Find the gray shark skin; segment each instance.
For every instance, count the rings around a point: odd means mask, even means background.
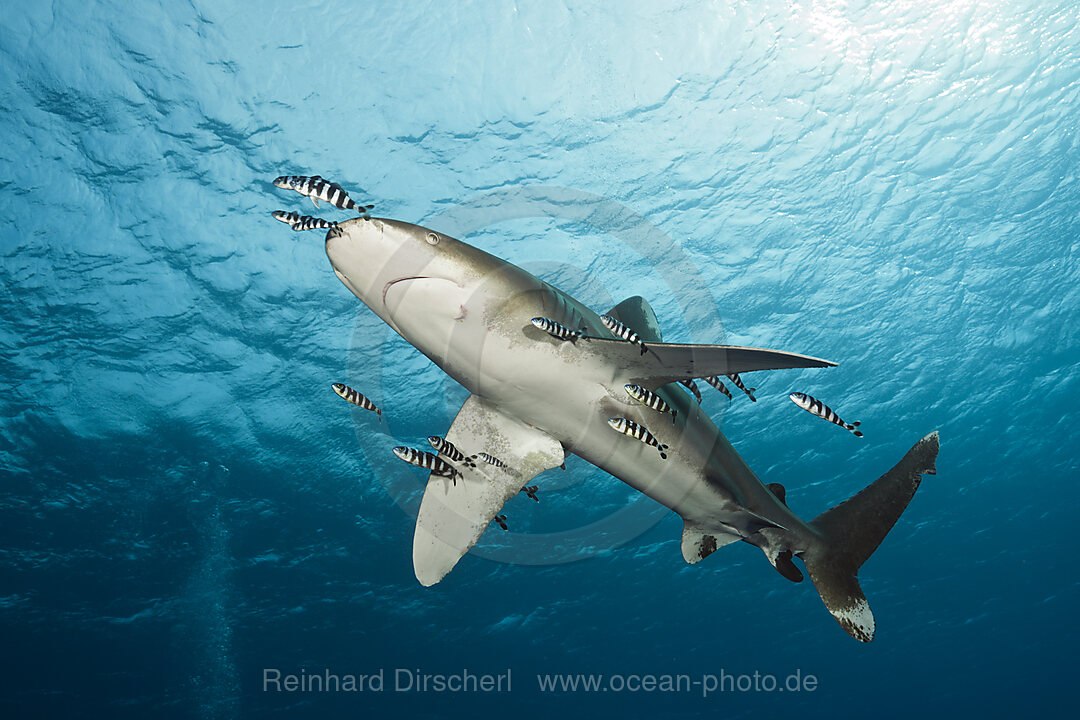
[[[938,445],[937,432],[922,438],[896,466],[860,493],[807,523],[787,508],[782,486],[763,484],[691,396],[676,382],[687,378],[788,368],[827,367],[836,363],[798,354],[753,348],[663,343],[655,316],[644,299],[630,298],[610,312],[640,335],[649,349],[643,355],[635,345],[614,338],[593,310],[518,267],[466,243],[422,227],[391,219],[346,220],[327,234],[326,252],[336,275],[349,290],[400,335],[472,393],[445,437],[467,454],[485,451],[505,461],[507,469],[460,467],[464,481],[451,486],[445,478],[429,477],[414,540],[414,570],[423,585],[438,583],[477,539],[502,506],[530,478],[561,463],[566,452],[575,454],[678,513],[685,520],[682,549],[686,562],[696,563],[724,545],[741,539],[760,548],[779,573],[796,583],[804,578],[791,559],[801,557],[828,610],[851,636],[864,642],[873,639],[875,621],[857,581],[857,572],[903,512],[925,474],[933,474]],[[651,446],[613,431],[606,421],[620,416],[646,426],[659,442],[669,446],[666,460]],[[623,390],[628,382],[654,391],[677,412],[676,419],[639,404]],[[586,336],[572,341],[558,340],[530,324],[537,316],[549,318]]]

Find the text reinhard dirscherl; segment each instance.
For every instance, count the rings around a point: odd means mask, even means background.
[[[431,673],[409,668],[380,669],[368,674],[339,674],[327,669],[320,671],[299,670],[287,673],[277,668],[263,668],[262,684],[263,692],[309,693],[364,692],[374,693],[391,692],[507,693],[512,691],[512,672],[510,668],[501,673],[476,673],[466,669],[457,672]],[[719,674],[707,673],[693,676],[686,674],[536,674],[536,690],[542,693],[591,693],[595,692],[636,693],[699,693],[703,698],[715,693],[734,692],[814,692],[818,687],[818,678],[799,669],[784,676],[755,672],[751,674],[732,674],[720,669]]]
[[[464,669],[459,672],[445,673],[426,673],[418,669],[396,668],[390,673],[381,668],[371,674],[338,674],[326,669],[321,672],[309,672],[305,668],[293,673],[284,673],[278,668],[263,668],[263,692],[370,692],[377,693],[389,690],[396,692],[511,692],[511,669],[499,674],[487,673],[480,674]]]

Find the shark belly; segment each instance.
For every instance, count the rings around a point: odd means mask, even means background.
[[[534,316],[548,317],[569,328],[583,328],[588,336],[609,336],[596,314],[575,299],[522,271],[512,294],[496,284],[489,293],[475,291],[461,299],[441,284],[430,291],[445,294],[440,303],[458,316],[450,331],[426,343],[414,334],[409,340],[470,392],[559,441],[564,448],[681,515],[685,520],[714,530],[751,534],[761,525],[751,518],[764,517],[783,527],[807,529],[801,520],[781,504],[762,484],[707,415],[678,387],[659,389],[665,400],[679,411],[675,421],[634,401],[624,390],[622,381],[613,382],[611,368],[577,351],[579,344],[590,340],[558,341],[529,323]],[[625,417],[645,427],[662,443],[670,446],[668,459],[662,459],[657,448],[618,433],[607,424],[612,417]],[[423,285],[412,280],[418,302],[430,302]]]
[[[572,344],[538,337],[521,342],[522,327],[509,334],[493,333],[486,335],[480,354],[448,358],[442,368],[476,395],[558,440],[567,452],[573,453],[691,521],[721,531],[737,528],[750,532],[744,505],[752,497],[765,502],[753,504],[785,528],[802,522],[773,499],[707,416],[686,396],[673,396],[682,391],[671,389],[670,402],[683,407],[673,424],[670,416],[648,409],[630,398],[621,385],[607,382],[607,369],[576,359]],[[670,446],[667,460],[661,458],[657,448],[618,433],[607,424],[611,417],[625,417],[647,427],[659,441]],[[762,493],[753,493],[755,484]]]
[[[714,532],[747,536],[760,529],[762,517],[783,528],[809,529],[766,489],[710,419],[681,389],[670,387],[657,389],[678,413],[675,421],[632,400],[607,364],[577,350],[592,337],[610,337],[596,313],[568,295],[516,267],[469,290],[452,281],[434,276],[405,277],[387,282],[382,295],[388,323],[443,370],[479,398],[557,440],[563,447],[679,514],[684,520]],[[669,446],[668,459],[662,459],[657,448],[618,433],[607,424],[612,417],[624,417],[647,428],[662,443]],[[569,328],[585,330],[587,337],[574,341],[558,340],[530,324],[531,317],[547,317]],[[438,323],[409,324],[410,317],[441,318]]]

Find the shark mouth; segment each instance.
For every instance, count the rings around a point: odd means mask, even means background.
[[[391,302],[397,293],[391,294],[391,290],[397,285],[408,282],[420,282],[420,292],[430,292],[438,288],[443,288],[437,292],[435,297],[429,297],[429,299],[437,299],[443,304],[450,303],[457,307],[456,303],[463,302],[464,286],[454,280],[438,276],[426,276],[419,275],[396,278],[385,284],[382,291],[382,305],[389,311],[388,298]]]
[[[382,291],[382,302],[385,308],[386,306],[386,298],[388,292],[392,286],[398,283],[412,280],[425,279],[429,276],[406,276],[408,277],[403,277],[392,280],[386,283]]]

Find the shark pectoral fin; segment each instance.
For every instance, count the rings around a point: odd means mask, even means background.
[[[719,548],[737,541],[741,539],[739,535],[721,530],[707,529],[700,525],[689,521],[684,521],[684,528],[681,545],[683,557],[688,564],[695,564],[706,557]]]
[[[413,560],[416,577],[425,587],[438,583],[477,541],[505,503],[536,475],[564,463],[564,453],[561,443],[545,433],[501,412],[492,405],[470,395],[444,437],[465,453],[486,452],[499,458],[508,466],[503,470],[481,462],[480,467],[457,464],[462,477],[453,485],[446,478],[430,475],[421,505],[414,536]]]
[[[636,345],[619,340],[595,338],[590,340],[585,351],[598,355],[605,364],[615,366],[625,378],[647,387],[653,388],[675,381],[719,375],[765,370],[801,368],[829,367],[837,365],[830,361],[798,354],[766,349],[734,346],[660,343],[656,342],[649,343],[649,352],[642,355]]]

